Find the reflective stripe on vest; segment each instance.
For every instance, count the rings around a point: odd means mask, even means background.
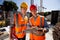
[[[44,27],[44,16],[40,16],[40,26],[43,27]]]

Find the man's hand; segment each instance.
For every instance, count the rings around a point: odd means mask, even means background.
[[[46,33],[47,31],[46,27],[45,29],[44,27],[43,32]]]

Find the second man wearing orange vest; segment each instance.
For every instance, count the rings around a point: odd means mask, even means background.
[[[44,16],[38,15],[37,12],[37,7],[35,5],[31,5],[30,8],[30,10],[33,16],[29,19],[29,22],[31,26],[31,28],[38,28],[36,27],[41,28],[39,27],[44,28],[43,31],[43,33],[46,29],[47,31],[48,26],[46,21],[45,20]],[[41,36],[39,35],[35,35],[39,33],[40,34],[37,30],[37,33],[36,34],[32,33],[30,33],[30,40],[45,40],[45,34]],[[36,31],[35,30],[35,32],[36,32]]]

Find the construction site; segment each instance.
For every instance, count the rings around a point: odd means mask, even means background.
[[[48,11],[48,6],[50,5],[46,6],[43,6],[46,4],[44,0],[38,0],[40,1],[36,0],[2,0],[4,1],[1,0],[0,3],[1,1],[0,6],[0,40],[60,40],[60,9],[59,8],[55,9],[54,8],[52,5],[53,9],[52,7],[50,11],[50,8]],[[55,1],[56,5],[58,5],[58,1],[55,0],[56,2]],[[55,5],[53,3],[53,2],[51,4]]]

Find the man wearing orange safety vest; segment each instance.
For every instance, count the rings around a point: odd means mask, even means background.
[[[21,12],[16,15],[16,13],[14,14],[14,24],[15,24],[15,29],[14,30],[15,30],[15,35],[16,35],[16,37],[18,38],[18,40],[25,40],[26,33],[23,31],[26,30],[26,25],[28,21],[28,18],[26,14],[26,11],[27,11],[28,5],[24,2],[20,5],[20,8],[21,8]],[[17,23],[17,26],[16,26]],[[18,19],[16,20],[16,19]],[[17,21],[17,22],[16,21]]]
[[[43,29],[44,27],[43,32],[48,29],[48,26],[46,21],[45,20],[44,16],[39,15],[35,12],[37,12],[37,7],[35,5],[31,5],[30,8],[30,10],[33,16],[29,19],[29,24],[30,22],[31,28],[39,27],[38,28],[41,26]],[[30,40],[45,40],[45,34],[41,36],[38,36],[32,33],[30,33]],[[37,33],[38,33],[38,32],[37,31]]]

